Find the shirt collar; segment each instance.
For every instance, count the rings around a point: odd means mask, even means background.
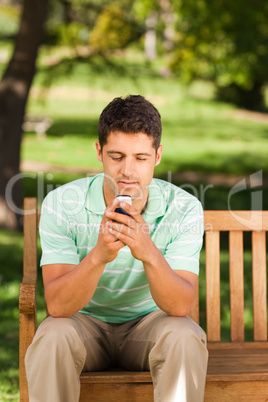
[[[156,180],[153,179],[149,186],[149,198],[147,207],[145,211],[142,216],[149,223],[153,222],[157,218],[164,215],[166,210],[166,203],[164,195],[161,190],[161,189]],[[95,176],[90,183],[86,196],[85,203],[85,208],[90,211],[96,214],[103,215],[106,208],[103,192],[104,173]]]
[[[91,212],[95,213],[96,214],[103,215],[106,208],[103,192],[103,188],[104,174],[102,173],[97,175],[91,180],[86,196],[85,203],[85,208]]]
[[[151,223],[157,219],[155,218],[157,218],[164,215],[166,210],[166,203],[165,198],[156,180],[154,179],[150,182],[149,189],[149,198],[147,207],[145,211],[142,216],[144,216],[143,217],[147,223]]]

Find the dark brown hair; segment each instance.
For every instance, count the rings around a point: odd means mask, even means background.
[[[140,95],[130,95],[124,98],[120,97],[116,98],[105,107],[101,114],[99,119],[98,130],[99,139],[101,150],[107,142],[108,135],[112,132],[120,131],[120,132],[133,134],[144,133],[153,138],[153,147],[157,150],[160,144],[162,130],[161,117],[158,111],[150,102]]]

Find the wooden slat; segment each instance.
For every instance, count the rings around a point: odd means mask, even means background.
[[[259,231],[264,230],[268,231],[268,211],[204,211],[204,220],[205,230],[208,231],[214,230],[217,231],[222,231],[237,230],[250,231],[254,230]]]
[[[263,230],[262,232],[252,232],[252,269],[253,303],[254,334],[254,341],[267,341],[267,290],[266,283],[267,285],[266,263],[266,234]]]
[[[116,402],[121,401],[136,401],[153,402],[153,386],[150,372],[136,372],[117,370],[113,370],[110,371],[82,373],[80,379],[81,385],[81,389],[79,402],[85,402],[89,401],[96,402],[102,402],[107,400]]]
[[[259,341],[256,341],[252,342],[208,342],[208,348],[209,352],[217,350],[226,350],[224,351],[233,350],[245,350],[249,349],[253,350],[264,349],[268,349],[268,344],[267,342]]]
[[[206,292],[207,332],[207,337],[208,341],[213,341],[215,342],[220,341],[221,336],[220,329],[220,235],[218,231],[214,232],[206,232]]]
[[[37,213],[36,215],[37,202],[36,198],[24,198],[24,214],[23,225],[24,237],[23,260],[23,277],[29,277],[36,278],[37,276],[37,229],[36,231],[37,223]]]
[[[266,402],[268,393],[268,381],[240,381],[236,379],[236,381],[217,381],[213,382],[207,381],[205,391],[205,395],[204,402],[257,402]]]
[[[121,383],[125,382],[130,383],[151,383],[152,379],[151,375],[149,371],[144,371],[140,372],[136,371],[127,371],[119,369],[111,369],[113,370],[108,370],[97,372],[83,372],[80,377],[81,384],[84,383]]]
[[[230,231],[229,238],[230,264],[230,298],[231,320],[231,341],[240,342],[244,342],[244,276],[243,253],[243,232],[241,231],[233,232],[235,231]]]
[[[236,375],[237,379],[250,380],[251,375],[253,380],[255,374],[255,379],[264,379],[268,382],[268,377],[267,360],[268,356],[266,352],[266,355],[252,356],[249,354],[245,356],[226,356],[224,355],[215,357],[211,356],[209,360],[208,370],[207,374],[215,379],[221,380],[225,379],[231,381],[233,380],[233,376]]]
[[[93,384],[81,384],[80,398],[78,402],[102,402],[106,401],[113,402],[141,402],[153,402],[154,400],[153,393],[154,395],[153,384],[151,383],[144,383],[136,384],[130,383],[124,382],[126,383],[115,384],[117,383]]]

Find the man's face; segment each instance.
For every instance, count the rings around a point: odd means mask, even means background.
[[[116,196],[124,194],[132,196],[133,205],[138,205],[143,203],[147,199],[148,193],[148,187],[153,177],[154,167],[160,163],[162,150],[162,145],[158,148],[157,153],[153,145],[153,138],[143,133],[133,134],[128,134],[121,132],[113,132],[108,135],[107,142],[101,150],[98,140],[96,143],[97,154],[98,160],[103,163],[104,173],[104,197],[108,206]]]

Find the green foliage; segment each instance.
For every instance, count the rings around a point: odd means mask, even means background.
[[[71,3],[67,1],[63,2],[58,0],[57,1],[49,2],[49,10],[46,24],[46,28],[44,42],[45,44],[56,45],[61,45],[73,47],[81,45],[88,44],[89,31],[94,24],[98,14],[97,10],[91,8],[91,2],[87,1],[80,1],[76,0]]]
[[[140,20],[144,20],[151,11],[154,11],[159,9],[159,1],[155,0],[134,0],[133,6],[133,10],[135,14]]]
[[[124,47],[134,39],[138,39],[143,32],[140,26],[141,21],[138,22],[133,5],[133,0],[118,0],[115,2],[111,0],[84,0],[64,1],[59,0],[51,2],[46,25],[46,43],[71,46],[74,47],[81,45],[90,45],[95,52],[117,49]]]
[[[89,33],[89,31],[85,25],[75,21],[68,24],[62,24],[59,28],[59,32],[58,30],[60,43],[67,46],[77,46],[88,43]]]
[[[257,2],[253,0],[243,1],[221,0],[214,2],[207,0],[181,0],[173,2],[177,17],[177,31],[176,46],[173,56],[172,67],[174,71],[178,72],[184,81],[188,82],[198,77],[214,81],[222,97],[224,97],[224,89],[229,89],[225,94],[225,99],[232,99],[237,103],[254,108],[261,108],[263,99],[261,92],[263,86],[268,80],[268,28],[267,24],[268,10],[268,2],[263,0]],[[253,93],[257,91],[260,97],[255,96],[253,102],[249,97],[243,100],[247,93]],[[243,91],[240,97],[236,94],[239,90]]]
[[[113,3],[113,4],[106,6],[100,14],[90,36],[90,44],[93,49],[100,51],[119,49],[126,47],[133,39],[140,36],[140,32],[135,21],[130,19],[126,11],[121,8],[119,3]]]

